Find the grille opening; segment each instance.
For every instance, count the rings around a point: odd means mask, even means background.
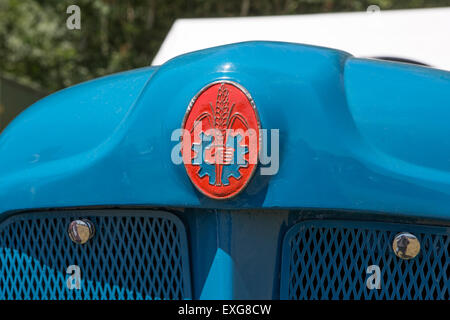
[[[375,223],[332,221],[310,221],[300,223],[292,228],[286,235],[282,251],[281,299],[288,299],[449,299],[450,274],[449,269],[449,240],[447,228]],[[397,233],[404,230],[410,230],[421,240],[421,251],[416,258],[409,260],[401,260],[394,253],[391,246],[393,239]],[[381,289],[369,290],[366,285],[367,278],[366,269],[370,265],[379,265]]]
[[[70,222],[81,217],[60,213],[42,214],[32,213],[10,218],[0,225],[0,299],[127,299],[189,299],[191,295],[190,288],[187,248],[187,242],[183,225],[171,214],[162,212],[132,213],[115,212],[81,216],[92,221],[96,229],[96,233],[93,239],[83,245],[74,244],[67,235],[67,227]],[[81,267],[82,290],[68,290],[66,284],[66,268],[74,264]]]

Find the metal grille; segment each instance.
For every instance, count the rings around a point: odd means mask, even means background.
[[[288,231],[284,240],[282,258],[281,299],[443,299],[448,300],[450,283],[449,264],[449,228],[373,223],[325,221],[310,221],[297,224]],[[410,260],[399,259],[393,252],[391,245],[396,233],[407,230],[417,236],[421,243],[421,251],[418,256]],[[380,289],[368,289],[366,283],[372,272],[366,273],[369,265],[377,265],[380,269]]]
[[[169,213],[152,211],[138,212],[109,211],[105,213],[100,212],[94,213],[90,212],[80,217],[75,214],[65,213],[30,214],[15,216],[4,221],[0,226],[0,299],[55,299],[59,300],[72,299],[187,299],[191,298],[190,279],[186,237],[184,227],[177,217]],[[83,217],[92,221],[96,230],[94,238],[82,245],[73,243],[66,234],[70,221]],[[79,265],[81,273],[81,288],[69,290],[66,282],[69,275],[65,273],[69,265]]]

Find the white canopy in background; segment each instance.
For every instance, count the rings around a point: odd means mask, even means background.
[[[381,11],[373,13],[366,12],[346,13],[336,13],[282,16],[260,17],[224,18],[180,19],[175,22],[151,65],[159,65],[178,55],[192,51],[225,44],[253,40],[268,40],[292,42],[316,45],[344,50],[356,56],[361,57],[389,56],[416,60],[441,69],[450,70],[450,8],[443,8]]]

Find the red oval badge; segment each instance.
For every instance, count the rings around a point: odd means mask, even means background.
[[[183,159],[189,177],[198,190],[207,196],[216,199],[226,199],[235,196],[245,188],[256,169],[260,145],[260,124],[254,103],[249,93],[239,84],[229,81],[220,81],[209,84],[204,88],[191,100],[182,124],[184,131],[182,147]]]

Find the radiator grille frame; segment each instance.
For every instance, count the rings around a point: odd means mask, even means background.
[[[420,299],[449,299],[450,282],[449,265],[449,241],[450,227],[375,222],[330,220],[308,220],[296,224],[287,231],[283,240],[280,291],[280,298],[286,300],[300,300],[307,299],[316,300],[403,299],[413,300]],[[391,246],[394,235],[404,231],[411,232],[419,238],[422,247],[418,256],[410,260],[402,260],[395,255]],[[369,290],[365,284],[369,275],[366,269],[369,265],[378,265],[381,270],[381,289]]]
[[[4,220],[0,225],[0,300],[111,300],[192,299],[190,266],[187,237],[184,225],[178,217],[169,212],[152,210],[87,210],[40,212],[31,212],[14,215]],[[86,218],[93,222],[96,230],[94,237],[85,244],[81,245],[73,243],[68,237],[67,230],[70,220]],[[81,290],[68,290],[66,283],[67,278],[66,269],[69,265],[79,265],[81,269]]]

